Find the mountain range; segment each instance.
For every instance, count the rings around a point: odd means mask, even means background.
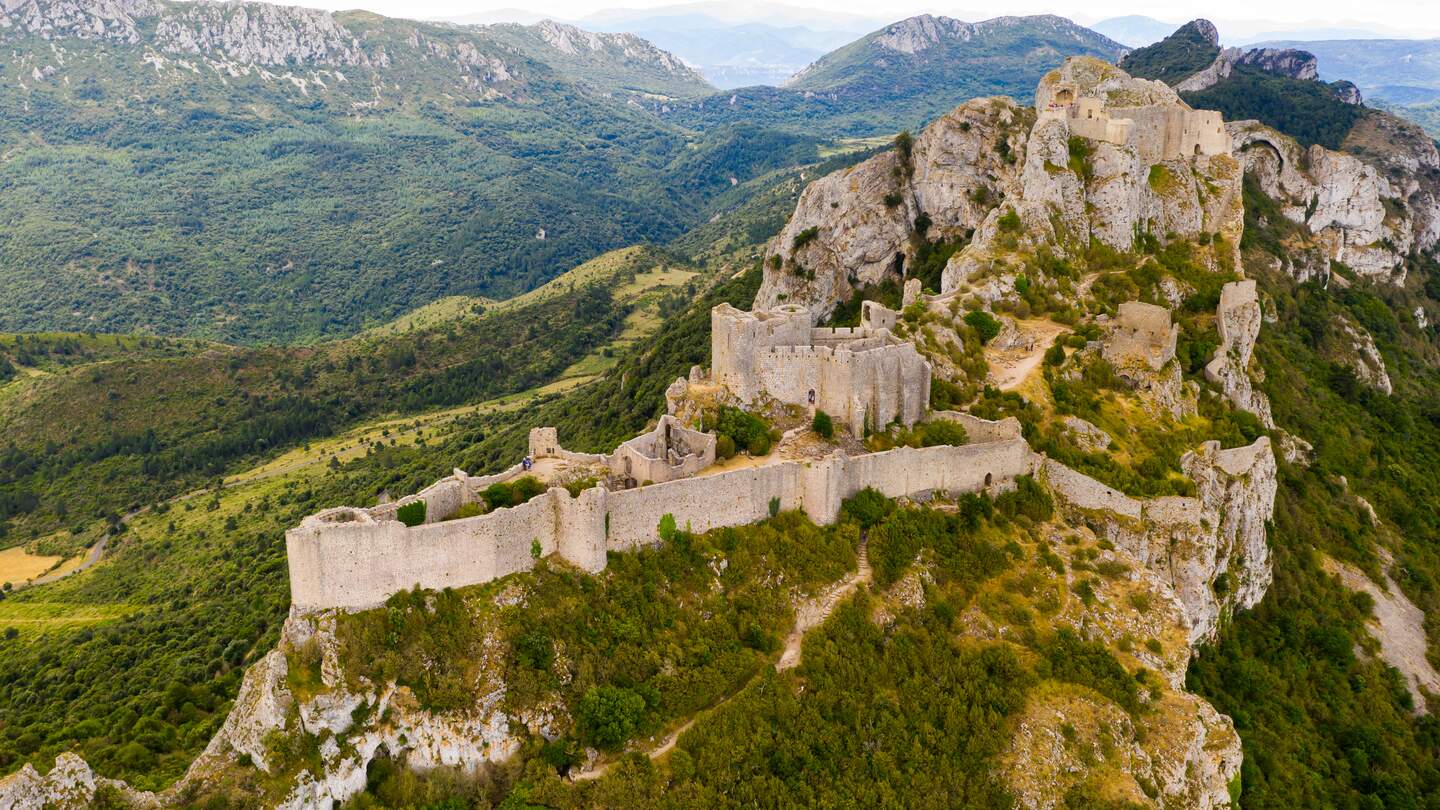
[[[1440,147],[1298,49],[1225,47],[1217,27],[1200,19],[1135,50],[1058,17],[1004,17],[975,24],[932,15],[876,26],[782,86],[717,90],[693,64],[638,37],[554,22],[432,23],[256,4],[127,0],[0,0],[0,330],[0,429],[0,807],[574,808],[641,807],[1428,808],[1440,794],[1440,589]],[[318,580],[327,592],[366,599],[312,604],[295,597]],[[691,10],[740,26],[717,2]]]
[[[439,298],[460,293],[502,299],[525,291],[602,252],[641,241],[665,242],[714,215],[722,196],[770,170],[814,160],[818,138],[883,136],[917,125],[973,94],[1025,92],[1067,53],[1119,54],[1119,46],[1060,18],[1009,18],[973,25],[929,16],[891,26],[819,62],[792,87],[719,92],[685,62],[633,34],[601,34],[554,22],[461,26],[256,4],[193,4],[146,0],[39,0],[3,11],[0,40],[9,55],[0,66],[0,187],[0,268],[0,328],[143,331],[245,342],[311,340],[347,335]]]

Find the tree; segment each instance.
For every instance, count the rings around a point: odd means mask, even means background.
[[[613,749],[621,745],[637,731],[646,709],[646,701],[640,694],[622,687],[606,685],[591,688],[582,696],[577,709],[577,720],[581,734],[586,741],[600,748]]]
[[[822,410],[817,409],[812,420],[812,428],[815,433],[828,440],[832,438],[834,434],[834,428],[833,421],[829,415]]]

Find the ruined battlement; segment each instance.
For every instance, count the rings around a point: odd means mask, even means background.
[[[1022,438],[968,445],[909,448],[851,457],[840,450],[820,461],[788,461],[616,491],[595,485],[574,497],[558,486],[525,503],[469,518],[446,520],[446,513],[413,528],[367,509],[340,507],[313,515],[285,534],[293,605],[302,610],[336,608],[356,610],[378,606],[397,591],[418,586],[433,589],[474,585],[532,568],[538,560],[553,554],[591,573],[605,568],[607,551],[622,551],[657,542],[660,517],[671,514],[678,525],[697,532],[751,523],[770,516],[773,503],[782,509],[800,509],[819,524],[837,521],[842,500],[869,486],[892,498],[935,492],[958,493],[1008,489],[1018,476],[1033,473],[1039,460]],[[426,490],[451,487],[453,475]]]
[[[1175,357],[1180,326],[1172,324],[1170,311],[1166,308],[1137,301],[1121,303],[1104,344],[1103,357],[1122,372],[1129,368],[1144,366],[1153,371],[1159,371]]]
[[[1097,60],[1073,56],[1063,65],[1043,78],[1036,92],[1036,106],[1040,118],[1065,119],[1072,134],[1098,141],[1135,148],[1144,162],[1151,165],[1165,161],[1230,153],[1232,147],[1219,111],[1191,109],[1169,88],[1160,83],[1129,77],[1117,68],[1092,64]]]
[[[724,303],[712,309],[712,378],[744,403],[753,404],[766,397],[783,403],[824,410],[857,435],[862,435],[866,425],[883,426],[898,421],[908,426],[923,418],[929,400],[930,366],[909,342],[895,337],[890,330],[898,321],[898,313],[866,301],[861,327],[811,328],[808,309],[795,305],[747,313]]]

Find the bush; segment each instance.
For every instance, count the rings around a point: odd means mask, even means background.
[[[1066,356],[1063,345],[1060,342],[1051,347],[1045,352],[1044,359],[1045,364],[1052,366],[1058,366],[1064,363]]]
[[[719,409],[713,428],[720,438],[729,438],[734,448],[744,447],[751,455],[760,456],[768,453],[773,442],[770,425],[759,417],[734,407],[725,406]],[[717,440],[717,455],[720,448]]]
[[[721,435],[717,437],[716,446],[717,459],[729,459],[737,453],[735,440],[728,435]]]
[[[938,420],[924,423],[921,428],[922,445],[926,447],[945,445],[960,446],[968,443],[968,435],[964,427],[960,423],[948,420]]]
[[[867,487],[842,502],[841,511],[842,516],[851,519],[865,529],[872,527],[884,519],[893,509],[893,503],[881,493],[873,488]]]
[[[1011,233],[1019,231],[1022,225],[1021,220],[1017,212],[1012,209],[1001,216],[998,222],[999,229],[1003,232]]]
[[[673,513],[665,513],[661,518],[658,524],[657,533],[664,542],[671,542],[674,538],[677,532],[677,523]]]
[[[1037,522],[1047,520],[1053,515],[1053,501],[1050,496],[1030,475],[1017,477],[1015,489],[999,496],[996,500],[996,508],[1007,517],[1023,516]]]
[[[834,426],[833,421],[829,415],[822,410],[817,409],[812,420],[812,430],[827,440],[832,438],[834,434]]]
[[[597,748],[614,750],[636,733],[640,726],[646,711],[646,699],[632,690],[616,686],[607,685],[590,688],[582,697],[577,708],[576,719],[582,738]]]
[[[483,514],[484,510],[477,502],[463,503],[456,511],[456,512],[443,520],[457,520],[477,516]]]
[[[989,313],[982,310],[976,310],[966,314],[963,319],[966,324],[976,330],[982,344],[986,344],[1001,332],[1001,323]]]
[[[545,492],[546,486],[533,476],[525,476],[510,482],[497,482],[480,493],[489,510],[517,506]]]
[[[819,230],[817,225],[798,232],[793,239],[792,244],[794,250],[799,250],[817,238]]]
[[[398,507],[395,514],[396,519],[403,523],[408,527],[416,526],[425,523],[427,506],[424,500],[418,500]]]

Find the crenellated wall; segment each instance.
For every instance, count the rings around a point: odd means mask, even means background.
[[[795,306],[746,313],[724,303],[712,309],[712,378],[748,405],[767,395],[777,401],[823,410],[860,436],[867,422],[878,428],[897,420],[907,426],[923,418],[929,400],[930,366],[909,342],[895,338],[888,329],[895,324],[898,313],[875,305],[865,309],[865,327],[810,328],[808,310]]]
[[[596,486],[573,497],[558,487],[524,504],[479,516],[410,527],[364,509],[341,507],[311,516],[286,534],[293,605],[303,610],[330,608],[361,609],[378,606],[394,592],[418,586],[433,589],[474,585],[531,568],[537,559],[554,553],[587,571],[603,570],[608,550],[621,551],[656,542],[661,518],[670,513],[679,527],[699,531],[751,523],[771,515],[772,502],[781,510],[802,509],[819,524],[836,521],[842,500],[869,486],[891,497],[912,496],[933,491],[964,492],[1008,488],[1017,476],[1034,472],[1038,458],[1021,438],[955,447],[903,448],[851,458],[839,451],[825,459],[809,462],[790,461],[612,492]]]

